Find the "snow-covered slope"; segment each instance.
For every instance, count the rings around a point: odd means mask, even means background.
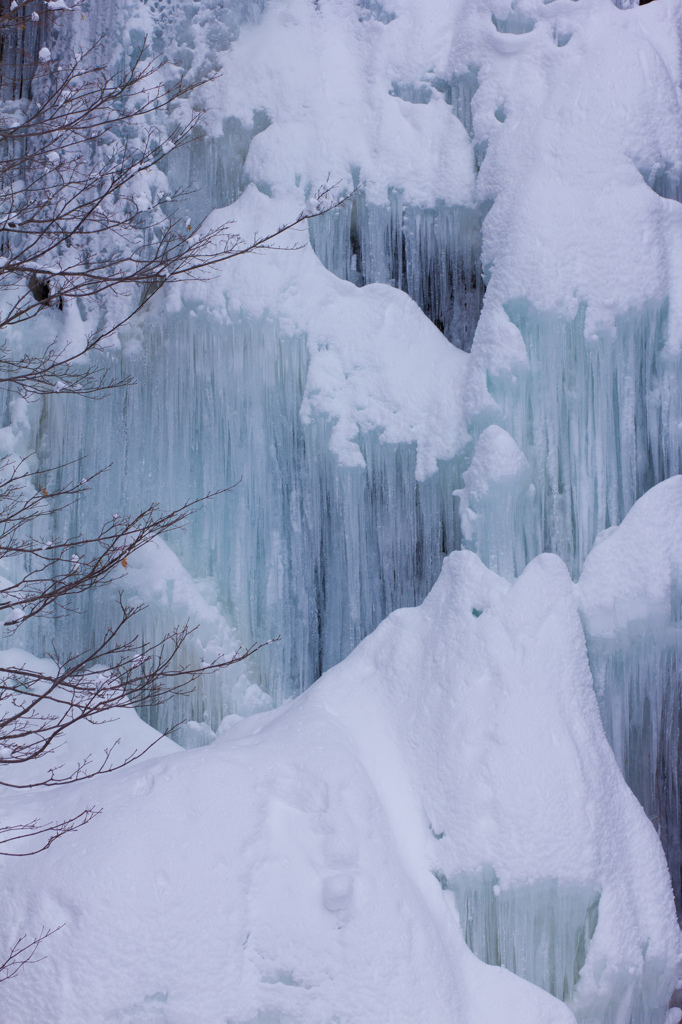
[[[520,1024],[571,1020],[562,1003],[500,968],[484,965],[465,947],[459,918],[483,871],[497,876],[485,914],[489,926],[511,897],[536,942],[534,959],[508,966],[561,994],[570,980],[573,1007],[581,1020],[628,1019],[630,1008],[662,1021],[678,963],[678,931],[665,862],[654,831],[625,785],[602,731],[570,577],[556,556],[541,556],[513,586],[485,568],[475,555],[465,552],[448,557],[437,585],[421,607],[394,612],[351,656],[290,705],[232,726],[212,746],[129,767],[117,776],[30,801],[30,813],[62,813],[85,802],[101,802],[105,810],[87,829],[66,838],[46,856],[15,861],[2,872],[7,899],[2,928],[5,942],[14,930],[66,923],[44,948],[49,957],[0,990],[1,1017],[6,1024],[86,1024],[109,1020],[212,1024],[219,1021],[466,1022],[490,1024],[500,1016]],[[568,980],[554,974],[553,952],[570,923]],[[532,894],[551,883],[565,899],[557,908],[537,907]],[[5,799],[2,814],[27,813],[24,799],[21,812]],[[596,928],[587,910],[598,897]]]

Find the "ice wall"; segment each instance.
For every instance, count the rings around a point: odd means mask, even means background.
[[[445,206],[442,202],[433,209],[405,206],[400,195],[391,192],[387,206],[368,206],[361,196],[349,204],[310,224],[311,244],[322,262],[337,275],[360,286],[375,282],[387,283],[408,293],[451,343],[469,352],[471,347],[485,289],[481,276],[480,261],[481,212],[470,208]]]
[[[191,522],[184,536],[168,539],[197,579],[212,579],[215,596],[241,644],[282,635],[247,672],[277,700],[300,691],[341,658],[395,606],[417,604],[436,579],[443,555],[457,545],[459,535],[452,494],[458,479],[458,457],[469,441],[463,410],[474,392],[465,355],[448,343],[405,294],[378,284],[360,290],[325,271],[310,248],[267,254],[236,261],[221,279],[170,293],[143,318],[144,343],[127,342],[120,366],[142,382],[104,404],[72,406],[62,419],[62,405],[52,403],[42,421],[40,439],[47,438],[53,458],[77,450],[84,458],[95,437],[100,461],[113,465],[73,517],[112,514],[152,500],[168,505],[236,483],[234,490],[217,498]],[[286,208],[250,187],[236,205],[212,218],[237,218],[245,237],[286,215]],[[216,688],[214,702],[192,709],[215,729],[223,715],[237,711],[224,688]],[[85,631],[103,624],[112,598],[105,593],[76,624]],[[178,574],[173,566],[161,570],[158,588],[165,594]],[[165,614],[185,615],[185,605],[170,597],[163,602]],[[156,599],[147,628],[158,628],[163,619]]]
[[[679,194],[680,140],[678,11],[666,4],[621,12],[607,4],[592,4],[575,17],[553,3],[545,9],[524,7],[526,21],[495,22],[496,47],[490,27],[474,14],[459,46],[462,65],[477,40],[486,48],[472,105],[474,139],[486,151],[478,177],[478,197],[494,201],[483,227],[483,264],[490,268],[486,298],[473,349],[474,359],[486,362],[490,392],[498,406],[497,423],[509,433],[481,434],[459,498],[465,544],[510,578],[539,550],[559,552],[576,579],[596,539],[620,523],[638,498],[680,469],[679,340]],[[678,763],[679,637],[670,623],[671,613],[649,609],[646,630],[606,640],[588,624],[589,648],[605,726],[626,776],[646,808],[665,845],[679,907],[680,884]],[[502,50],[514,60],[499,61]]]
[[[72,529],[155,499],[169,505],[239,481],[178,534],[131,566],[126,592],[151,604],[141,627],[150,636],[187,616],[202,623],[192,657],[282,634],[258,659],[154,719],[162,727],[190,713],[182,743],[226,742],[232,714],[250,715],[299,692],[343,658],[396,607],[420,604],[438,577],[443,556],[463,545],[422,609],[398,613],[322,684],[287,711],[237,727],[217,793],[211,751],[197,753],[198,786],[169,769],[187,804],[186,848],[195,852],[190,814],[246,822],[255,873],[226,879],[217,862],[242,857],[209,825],[192,895],[219,932],[228,905],[239,906],[243,929],[229,932],[227,960],[245,973],[206,992],[206,1009],[240,1022],[383,1019],[395,1007],[396,1020],[482,1019],[517,1012],[521,1021],[571,1018],[538,989],[567,1001],[580,1021],[660,1024],[676,977],[677,936],[661,849],[619,776],[599,725],[575,602],[580,602],[602,717],[620,767],[660,832],[679,893],[679,646],[675,597],[661,610],[645,586],[641,629],[610,635],[591,614],[587,579],[610,580],[597,556],[616,540],[593,544],[679,469],[680,209],[679,13],[669,0],[625,11],[606,0],[493,2],[290,0],[278,3],[129,8],[116,36],[124,47],[147,30],[158,47],[189,68],[221,63],[224,76],[203,91],[207,134],[166,170],[171,181],[198,186],[186,209],[193,225],[231,222],[247,238],[295,217],[325,180],[363,191],[345,208],[290,236],[307,248],[243,258],[207,282],[165,290],[102,358],[135,375],[139,386],[99,406],[57,403],[9,413],[8,446],[37,441],[45,465],[78,451],[114,468],[73,512]],[[127,917],[188,948],[194,909],[159,916],[146,900],[149,860],[184,894],[176,863],[162,849],[162,797]],[[158,1014],[186,1024],[190,986],[174,988],[169,947],[160,939],[160,974],[111,953],[133,990],[129,1012],[108,993],[106,1007],[145,1020],[168,987],[179,1001]],[[297,838],[302,815],[328,813],[309,777],[336,771],[319,751],[343,760],[353,828],[315,817],[309,831],[342,836],[330,855]],[[107,619],[111,595],[101,594],[74,627],[21,639],[40,654],[49,640],[78,645]],[[355,860],[343,843],[360,831],[366,891],[381,891],[378,916],[343,917],[354,904]],[[408,917],[419,920],[419,983],[396,982],[395,963],[409,962]],[[102,972],[92,967],[64,1004],[64,1020],[92,1000]],[[418,895],[402,916],[380,878]],[[375,844],[366,806],[385,812],[390,825]],[[90,942],[88,924],[64,945],[68,963]],[[461,934],[479,959],[514,972],[535,987],[485,969],[465,951]],[[579,584],[577,592],[556,558],[533,559],[543,551],[560,555]],[[302,899],[312,925],[300,934],[294,919]],[[327,695],[343,727],[325,731]],[[604,601],[618,602],[629,585],[619,576]],[[104,899],[96,880],[83,898],[92,909]],[[414,828],[398,808],[416,793]],[[630,547],[644,538],[646,514],[639,512]],[[44,988],[17,997],[44,1008]],[[107,831],[96,842],[96,858],[106,857]],[[105,928],[121,928],[111,907]],[[109,31],[116,16],[99,9]],[[199,962],[187,953],[187,978]]]
[[[607,733],[625,777],[655,825],[666,850],[678,908],[682,900],[681,798],[679,773],[681,696],[680,681],[680,591],[681,570],[679,528],[682,505],[682,477],[677,476],[649,490],[634,506],[621,525],[604,533],[587,559],[578,587],[596,688]]]
[[[297,216],[315,187],[337,180],[339,195],[362,180],[363,192],[352,205],[312,222],[312,251],[260,254],[205,285],[169,293],[120,338],[120,350],[105,358],[140,384],[101,407],[47,402],[36,430],[45,463],[75,450],[113,468],[73,513],[71,530],[149,500],[171,505],[238,482],[169,543],[205,591],[217,601],[225,623],[211,641],[205,634],[192,653],[197,661],[231,635],[237,644],[282,637],[245,667],[248,683],[259,683],[275,701],[299,692],[344,656],[395,607],[419,603],[435,581],[443,556],[460,545],[453,491],[460,481],[462,452],[469,442],[464,407],[489,404],[481,378],[472,398],[464,395],[466,364],[419,312],[418,304],[457,346],[469,349],[481,300],[480,217],[473,207],[474,160],[468,135],[439,90],[429,88],[429,102],[412,102],[408,87],[418,67],[435,53],[429,39],[405,62],[404,42],[414,24],[384,19],[379,8],[300,5],[292,22],[278,11],[231,5],[223,14],[204,8],[188,23],[177,13],[160,24],[138,9],[125,28],[131,40],[153,28],[174,60],[217,60],[223,46],[223,80],[204,90],[208,132],[166,169],[172,184],[195,186],[186,211],[197,226],[213,208],[231,204],[221,219],[234,221],[245,238]],[[189,614],[172,566],[146,587],[129,578],[128,594],[155,598],[143,627],[147,636]],[[177,720],[188,714],[215,730],[224,714],[238,712],[240,671],[183,706],[163,710]],[[87,640],[108,618],[110,598],[87,602],[69,637],[60,626],[48,639],[75,645]],[[345,124],[349,88],[373,120],[363,132]],[[302,113],[336,63],[336,77],[313,115]],[[349,254],[349,221],[361,235],[360,265]],[[282,242],[285,247],[308,243],[305,224]],[[366,77],[370,55],[380,69],[380,81]],[[43,629],[25,642],[47,650]],[[400,28],[397,42],[380,35],[388,26]],[[383,289],[342,286],[337,277]],[[382,153],[377,156],[375,130],[382,132]],[[293,70],[292,54],[304,55]]]
[[[489,868],[476,875],[461,874],[443,881],[444,887],[454,893],[463,934],[470,949],[485,963],[502,966],[571,1004],[598,920],[599,894],[583,886],[552,879],[502,890],[496,874]]]

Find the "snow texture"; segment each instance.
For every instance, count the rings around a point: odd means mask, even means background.
[[[611,528],[598,536],[595,546],[586,560],[579,585],[581,611],[590,634],[611,637],[656,621],[667,623],[671,617],[677,618],[676,607],[682,587],[682,476],[676,476],[654,487],[639,499],[619,526]]]
[[[19,456],[42,440],[41,458],[63,463],[92,444],[116,467],[72,513],[79,525],[163,496],[169,505],[244,480],[178,537],[131,560],[127,590],[150,603],[142,633],[146,638],[184,615],[202,623],[193,658],[283,633],[259,662],[197,694],[180,739],[188,748],[64,790],[2,799],[2,821],[69,815],[90,804],[104,809],[86,830],[64,838],[43,856],[3,863],[3,942],[65,923],[49,941],[48,958],[0,989],[2,1024],[330,1024],[441,1023],[663,1024],[680,969],[679,931],[662,838],[680,902],[682,815],[676,766],[680,735],[680,457],[682,325],[680,7],[672,0],[624,9],[606,0],[281,0],[187,6],[158,1],[95,9],[74,31],[81,42],[106,31],[115,63],[147,32],[179,68],[221,67],[222,75],[202,88],[207,134],[166,169],[167,182],[198,185],[185,213],[198,232],[229,223],[248,240],[297,217],[325,181],[363,190],[345,209],[282,236],[283,247],[228,262],[212,279],[166,288],[103,358],[140,377],[140,391],[100,409],[14,403],[0,435],[3,450]],[[33,651],[81,644],[108,615],[105,595],[89,603],[73,630],[21,637]],[[130,714],[116,726],[133,747],[153,733]],[[89,325],[70,307],[63,328],[80,345]]]
[[[462,939],[453,889],[458,875],[493,868],[501,892],[556,879],[599,894],[598,920],[575,991],[574,1010],[582,1020],[605,1019],[641,1006],[643,991],[649,1008],[666,1005],[678,958],[678,932],[665,861],[653,830],[623,781],[601,730],[572,583],[556,556],[537,558],[513,586],[491,572],[470,552],[450,555],[434,590],[420,608],[395,612],[354,653],[295,702],[233,725],[210,746],[131,767],[117,777],[80,784],[57,796],[32,798],[32,813],[57,813],[96,800],[105,810],[86,830],[62,840],[48,858],[19,859],[4,870],[12,915],[29,930],[64,921],[67,926],[51,940],[50,957],[0,991],[3,1021],[97,1022],[101,1020],[222,1021],[288,1020],[407,1021],[493,1021],[502,1010],[511,1021],[571,1021],[570,1010],[533,985],[475,959]],[[10,797],[4,800],[3,816],[17,814]]]

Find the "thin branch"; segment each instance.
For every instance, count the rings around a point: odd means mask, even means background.
[[[46,957],[37,955],[44,941],[63,928],[63,924],[53,928],[42,928],[38,936],[29,940],[26,934],[20,936],[14,943],[5,959],[0,965],[0,982],[12,979],[27,965],[39,962]]]

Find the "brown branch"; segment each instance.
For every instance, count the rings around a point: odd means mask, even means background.
[[[195,139],[200,116],[191,114],[184,123],[172,123],[180,104],[211,77],[190,81],[162,60],[150,59],[144,46],[126,70],[112,71],[98,61],[99,43],[86,53],[33,67],[33,79],[41,101],[6,105],[0,116],[0,280],[4,303],[0,308],[0,390],[32,398],[60,393],[96,398],[131,381],[78,360],[97,349],[136,314],[165,283],[208,278],[225,261],[268,250],[301,248],[300,243],[281,244],[286,231],[342,206],[358,192],[337,196],[338,185],[325,184],[296,219],[246,241],[228,224],[192,234],[181,213],[189,190],[162,191],[160,172],[166,158]],[[18,664],[0,668],[0,786],[17,790],[65,785],[117,771],[148,753],[154,744],[120,757],[116,742],[99,757],[87,756],[74,766],[43,759],[59,753],[69,729],[83,721],[97,722],[124,708],[148,708],[188,692],[200,678],[238,664],[276,639],[228,652],[197,666],[182,658],[192,630],[187,622],[149,644],[133,629],[142,607],[128,605],[119,593],[117,615],[87,650],[65,655],[55,650],[50,671]],[[64,515],[84,494],[97,474],[63,483],[68,464],[33,473],[30,460],[0,460],[0,560],[24,560],[21,578],[0,590],[0,607],[8,633],[39,616],[55,617],[76,613],[75,599],[122,579],[130,557],[155,538],[180,527],[213,493],[166,512],[154,503],[131,515],[111,518],[92,534],[42,535],[42,525]],[[36,355],[13,352],[1,332],[75,300],[98,312],[104,325],[90,333],[75,356],[72,347],[55,340]],[[0,826],[0,855],[27,856],[48,849],[55,840],[89,822],[99,809],[89,806],[69,819]],[[9,978],[30,961],[49,931],[33,939],[19,938],[0,969]],[[126,295],[127,312],[113,322],[105,306],[108,295]],[[36,763],[39,769],[32,782],[11,781],[11,768]],[[0,14],[0,46],[13,20]]]
[[[14,943],[5,959],[0,965],[0,982],[6,981],[15,977],[21,969],[29,964],[39,962],[46,958],[42,956],[36,956],[43,942],[65,926],[62,924],[51,929],[43,928],[38,936],[29,940],[26,934],[20,936]]]

